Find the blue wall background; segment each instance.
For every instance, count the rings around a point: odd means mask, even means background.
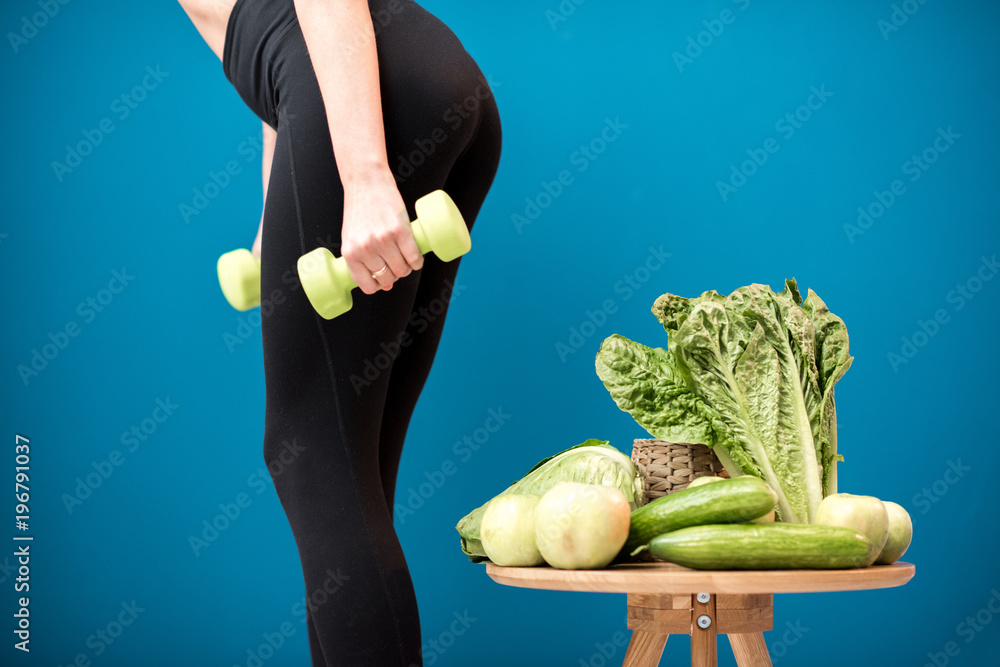
[[[855,364],[838,388],[841,490],[899,501],[914,517],[916,536],[905,560],[917,563],[917,575],[906,587],[880,591],[776,596],[774,631],[765,635],[777,665],[984,665],[996,660],[1000,622],[988,608],[1000,589],[996,567],[996,328],[1000,286],[993,263],[1000,249],[997,146],[1000,5],[986,1],[829,2],[528,2],[480,3],[428,0],[424,5],[452,27],[492,80],[503,118],[504,150],[497,180],[479,219],[435,366],[413,419],[398,481],[401,501],[450,460],[457,471],[397,525],[418,591],[427,665],[600,665],[624,626],[625,596],[534,591],[498,586],[461,554],[454,523],[545,456],[590,437],[608,439],[626,453],[643,431],[615,406],[593,371],[599,341],[615,332],[654,346],[667,341],[648,307],[664,291],[687,296],[759,282],[779,288],[787,276],[818,292],[848,325]],[[264,392],[259,327],[230,351],[222,336],[237,333],[242,318],[221,298],[214,260],[233,247],[250,247],[260,215],[259,156],[245,144],[261,131],[178,4],[70,1],[22,44],[3,43],[4,207],[0,238],[4,299],[2,402],[5,540],[17,533],[12,524],[15,433],[31,440],[31,656],[13,650],[13,540],[2,550],[3,664],[70,665],[81,653],[95,665],[239,665],[286,621],[294,631],[265,665],[307,665],[300,566],[290,530],[262,465]],[[243,170],[188,224],[178,210],[230,160],[240,160]],[[242,492],[252,502],[197,556],[188,541]],[[73,171],[57,176],[51,164],[108,118],[114,128]],[[564,169],[574,180],[528,225],[512,222]],[[23,379],[17,369],[72,323],[77,331],[37,375]],[[472,456],[459,457],[452,446],[482,427],[492,408],[510,416]],[[84,501],[67,508],[64,498],[118,450],[121,464]],[[114,100],[142,82],[147,66],[169,74],[125,118]],[[561,357],[557,347],[610,298],[615,308],[575,352]],[[40,3],[19,0],[2,3],[0,30],[21,33]],[[767,161],[723,198],[718,185],[771,138]],[[132,603],[142,611],[111,645],[91,637]],[[98,312],[78,305],[103,294],[117,270],[135,277]],[[863,229],[856,221],[896,179],[901,194]],[[630,293],[625,276],[640,278],[651,247],[671,255]],[[458,614],[469,627],[446,648],[430,649]],[[672,637],[662,664],[685,664],[689,639]],[[121,434],[146,424],[145,440],[123,448]],[[621,132],[603,147],[596,141],[609,118]],[[937,314],[943,322],[931,337],[913,336]],[[176,406],[162,423],[152,421],[159,400]],[[927,170],[914,172],[912,158],[927,150]],[[775,123],[798,111],[799,127]],[[723,639],[719,664],[734,664]]]

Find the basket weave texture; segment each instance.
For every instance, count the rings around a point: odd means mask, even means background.
[[[723,466],[711,448],[700,444],[672,443],[656,439],[635,439],[631,458],[642,472],[645,503],[686,487],[695,478],[705,476],[729,477]]]

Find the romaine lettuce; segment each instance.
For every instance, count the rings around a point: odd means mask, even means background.
[[[596,371],[615,401],[654,437],[670,441],[711,446],[731,476],[750,474],[765,480],[779,496],[777,511],[783,522],[810,522],[823,496],[836,493],[836,422],[833,387],[850,365],[846,327],[811,290],[804,304],[794,279],[786,281],[784,291],[775,294],[767,285],[753,284],[736,290],[726,298],[710,290],[691,300],[667,293],[655,300],[652,311],[668,333],[668,348],[650,348],[614,334],[603,342],[595,360]]]

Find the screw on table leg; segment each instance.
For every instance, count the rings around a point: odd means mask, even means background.
[[[705,597],[697,594],[693,599],[692,617],[693,621],[691,632],[691,660],[692,667],[717,667],[717,643],[716,639],[717,627],[715,620],[716,610],[716,596],[710,594],[707,601],[702,601]]]

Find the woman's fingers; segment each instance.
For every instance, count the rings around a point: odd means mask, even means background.
[[[410,274],[414,269],[413,263],[417,264],[416,269],[422,268],[423,258],[410,230],[406,229],[400,233],[386,236],[383,241],[371,240],[368,251],[359,257],[359,253],[348,248],[343,249],[345,259],[352,276],[364,293],[371,294],[381,289],[387,290],[391,288],[395,281]],[[408,252],[410,258],[417,258],[412,261],[403,253]]]
[[[397,278],[391,266],[378,255],[374,255],[372,259],[372,263],[367,265],[370,269],[370,273],[373,279],[377,284],[379,289],[389,290]],[[378,268],[371,269],[372,265],[373,266],[378,266]]]
[[[413,234],[409,217],[406,210],[402,209],[399,213],[398,218],[401,224],[395,238],[397,249],[408,270],[405,272],[420,270],[423,264],[423,256]]]
[[[392,273],[396,279],[404,277],[408,275],[412,272],[412,268],[404,258],[398,245],[396,244],[391,244],[383,247],[379,254],[381,259],[389,269],[389,273]]]
[[[343,245],[342,254],[351,276],[357,286],[366,294],[373,294],[381,289],[381,286],[376,278],[371,275],[375,270],[367,268],[371,266],[380,269],[378,258],[354,249],[353,246]]]
[[[372,294],[377,291],[390,289],[395,281],[423,267],[423,258],[410,226],[407,210],[393,180],[353,190],[353,195],[346,198],[341,251],[354,281],[365,294]]]
[[[366,253],[361,260],[357,255],[349,249],[343,249],[344,257],[351,275],[358,287],[366,294],[372,294],[378,291],[391,289],[394,282],[401,276],[396,274],[390,263],[385,261],[383,257],[376,251]],[[407,268],[405,274],[410,273]]]

